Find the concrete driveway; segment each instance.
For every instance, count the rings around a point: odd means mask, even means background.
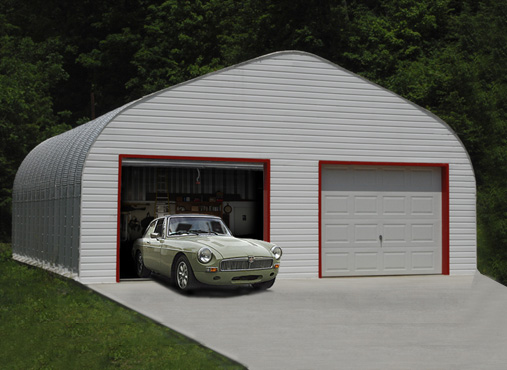
[[[475,276],[418,276],[317,279],[306,280],[279,279],[271,290],[257,293],[248,288],[199,290],[192,295],[183,295],[170,288],[167,282],[160,280],[123,282],[116,284],[88,285],[92,289],[181,333],[220,353],[240,362],[250,369],[488,369],[507,369],[507,288],[477,273]]]

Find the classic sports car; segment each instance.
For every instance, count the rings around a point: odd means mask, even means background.
[[[223,285],[250,284],[255,288],[264,290],[270,288],[274,284],[278,271],[283,249],[273,244],[259,240],[235,238],[219,217],[207,215],[193,215],[170,215],[153,220],[148,227],[143,237],[135,242],[132,251],[136,264],[137,273],[139,277],[149,277],[152,272],[163,275],[170,278],[172,283],[180,290],[185,291],[191,290],[201,283],[212,285]]]

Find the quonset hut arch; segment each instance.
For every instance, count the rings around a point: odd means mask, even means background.
[[[15,179],[13,193],[13,241],[15,257],[19,260],[41,266],[66,275],[74,276],[78,274],[79,260],[79,241],[81,198],[81,183],[84,164],[89,150],[102,130],[123,107],[121,107],[81,126],[45,141],[32,150],[21,164]]]
[[[473,274],[476,270],[476,250],[475,179],[471,162],[463,145],[449,126],[429,112],[385,89],[315,55],[297,51],[286,51],[266,55],[165,89],[128,104],[77,128],[43,142],[28,155],[18,170],[13,189],[13,253],[15,259],[72,276],[85,283],[117,281],[119,206],[119,174],[122,156],[174,159],[262,160],[266,164],[264,190],[269,190],[269,203],[262,208],[268,212],[264,227],[270,240],[286,249],[280,276],[295,277],[317,277],[327,257],[321,251],[339,247],[343,234],[330,235],[328,245],[322,246],[318,235],[327,224],[318,218],[325,205],[320,202],[319,171],[342,163],[356,163],[345,169],[355,174],[361,172],[366,162],[376,174],[391,170],[373,163],[441,165],[448,169],[449,201],[442,205],[443,220],[449,217],[448,227],[444,228],[443,274]]]

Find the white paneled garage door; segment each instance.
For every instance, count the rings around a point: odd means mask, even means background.
[[[442,196],[441,169],[436,167],[402,166],[374,166],[330,165],[322,168],[321,189],[322,276],[394,275],[415,274],[438,274],[442,272]]]

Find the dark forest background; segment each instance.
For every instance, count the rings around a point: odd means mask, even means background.
[[[473,161],[478,186],[479,270],[507,285],[507,0],[242,0],[168,0],[82,0],[76,3],[65,0],[1,0],[0,5],[0,241],[10,241],[12,185],[17,168],[30,150],[42,141],[149,93],[228,66],[274,51],[294,49],[307,51],[321,56],[389,89],[436,114],[454,129],[464,143]]]

